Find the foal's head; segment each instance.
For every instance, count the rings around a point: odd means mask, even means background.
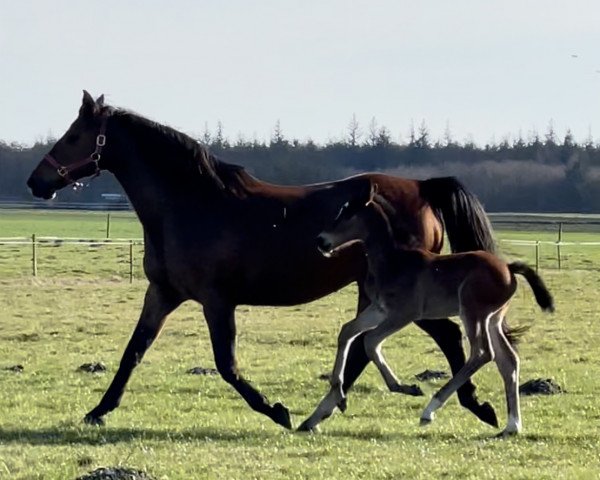
[[[103,95],[94,100],[88,92],[84,91],[82,103],[77,117],[67,131],[56,143],[32,173],[27,183],[34,196],[46,199],[54,197],[56,191],[71,184],[76,184],[79,179],[99,172],[100,153],[105,142],[104,131],[106,124],[106,117],[102,114],[105,109]]]
[[[334,255],[344,248],[356,242],[364,242],[368,234],[369,230],[366,216],[370,209],[375,209],[380,214],[385,216],[381,206],[375,201],[382,198],[377,193],[378,188],[376,184],[372,184],[367,188],[363,188],[342,205],[330,227],[323,230],[317,237],[317,245],[322,254],[328,257]]]

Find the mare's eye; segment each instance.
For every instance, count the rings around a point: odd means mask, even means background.
[[[67,143],[72,144],[76,143],[78,141],[79,137],[79,135],[75,134],[71,134],[67,136],[66,141]]]

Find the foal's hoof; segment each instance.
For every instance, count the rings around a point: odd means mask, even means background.
[[[475,415],[482,421],[496,428],[499,426],[497,416],[495,411],[492,405],[488,402],[485,402],[479,406],[476,410],[472,410]]]
[[[273,421],[287,429],[292,429],[292,425],[291,418],[289,411],[283,404],[278,402],[273,405],[272,410],[272,417]]]
[[[91,414],[88,414],[84,417],[83,422],[88,425],[98,426],[102,426],[106,423],[102,417],[90,415]]]
[[[390,389],[392,392],[404,394],[412,396],[424,396],[424,392],[422,390],[419,386],[415,384],[411,385],[404,385],[398,384],[391,388]]]
[[[511,430],[511,431],[504,429],[506,430],[504,430],[495,436],[495,438],[502,439],[510,437],[518,436],[519,432],[515,430]]]
[[[338,409],[344,414],[347,408],[347,398],[345,397],[343,397],[339,402],[337,405]]]
[[[318,425],[314,425],[314,426],[309,424],[308,420],[305,420],[297,429],[298,433],[299,432],[318,433],[319,429],[318,430]]]
[[[421,417],[419,423],[421,427],[427,426],[431,424],[433,420],[433,418],[427,418]]]

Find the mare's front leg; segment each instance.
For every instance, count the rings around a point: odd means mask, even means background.
[[[384,313],[378,306],[372,305],[362,312],[358,317],[343,325],[338,336],[338,346],[333,370],[331,378],[331,385],[329,391],[319,404],[311,416],[304,421],[297,430],[302,431],[313,431],[320,422],[331,415],[336,407],[345,410],[344,394],[342,388],[344,379],[343,377],[346,360],[350,346],[354,339],[364,332],[374,328],[382,322],[385,318]]]
[[[151,283],[147,289],[141,314],[137,325],[125,350],[116,374],[107,390],[98,405],[87,414],[84,419],[85,423],[98,425],[104,423],[102,417],[119,406],[124,390],[133,370],[141,361],[146,351],[157,337],[166,319],[167,315],[180,305],[181,301],[179,297],[167,287]]]
[[[222,378],[236,389],[252,409],[269,417],[276,423],[291,430],[292,426],[289,411],[282,403],[275,403],[272,407],[266,398],[246,380],[239,373],[235,356],[235,343],[236,331],[234,311],[236,306],[220,301],[213,301],[204,305],[204,314],[208,324],[216,366]]]
[[[417,326],[430,335],[440,348],[448,360],[453,375],[457,374],[465,364],[465,355],[462,343],[462,336],[460,328],[457,324],[446,318],[446,319],[416,321]],[[479,403],[475,391],[477,389],[469,377],[459,388],[457,393],[461,405],[469,410],[477,416],[480,420],[493,426],[498,428],[498,420],[493,406],[489,402]]]

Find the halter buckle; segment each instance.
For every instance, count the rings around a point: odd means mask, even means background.
[[[62,167],[57,168],[57,171],[58,175],[64,178],[65,177],[68,175],[68,168],[64,166],[60,166]]]
[[[100,147],[105,146],[106,142],[106,136],[103,134],[99,134],[96,139],[96,145]]]

